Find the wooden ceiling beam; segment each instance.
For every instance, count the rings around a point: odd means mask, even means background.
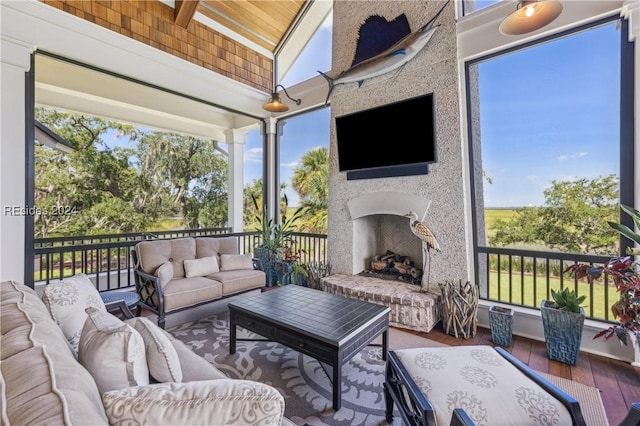
[[[176,0],[175,5],[174,20],[176,25],[181,26],[179,27],[187,28],[195,13],[198,6],[199,2],[198,0]]]

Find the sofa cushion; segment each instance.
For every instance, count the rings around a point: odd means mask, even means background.
[[[50,315],[49,311],[39,296],[33,289],[15,281],[5,281],[0,286],[0,304],[16,302],[21,302],[30,309],[34,309],[47,314]],[[3,322],[1,325],[3,335],[14,323],[7,323]]]
[[[107,420],[96,384],[90,374],[76,360],[63,333],[53,320],[43,303],[31,288],[15,282],[3,282],[0,286],[0,323],[2,327],[0,346],[1,360],[0,365],[7,403],[5,407],[9,423],[3,419],[2,424],[106,424]]]
[[[69,342],[74,353],[77,354],[79,338],[87,316],[85,309],[88,307],[93,307],[100,310],[106,311],[105,305],[100,296],[96,288],[87,275],[83,274],[78,274],[74,276],[55,283],[51,283],[45,286],[42,299],[49,310],[51,316],[61,329]]]
[[[198,258],[214,256],[224,254],[239,254],[238,241],[238,237],[195,237],[196,249],[196,257]]]
[[[222,254],[220,257],[221,261],[221,265],[220,270],[223,271],[237,270],[248,269],[253,269],[253,262],[251,254]]]
[[[87,372],[80,366],[72,355],[59,355],[46,346],[36,346],[3,360],[1,364],[2,376],[6,383],[6,394],[8,424],[53,424],[106,425],[107,421],[96,386]]]
[[[155,324],[146,318],[139,317],[125,320],[126,323],[132,326],[135,330],[139,332],[144,341],[147,362],[150,374],[157,382],[180,382],[183,380],[182,371],[178,354],[176,350],[165,333]]]
[[[185,276],[183,263],[185,259],[196,259],[196,246],[194,238],[179,238],[177,239],[146,241],[141,242],[136,245],[136,250],[139,264],[138,266],[145,272],[149,274],[154,274],[158,267],[167,261],[171,262],[174,270],[173,278],[180,278]]]
[[[467,413],[476,424],[499,425],[549,424],[562,425],[569,425],[573,423],[567,408],[544,389],[488,345],[473,346],[427,347],[406,349],[394,351],[409,375],[416,383],[433,408],[436,418],[437,424],[450,424],[453,408],[464,407]]]
[[[101,311],[94,308],[87,308],[88,316],[80,340],[78,356],[79,362],[88,369],[95,381],[101,394],[107,391],[129,387],[149,384],[149,373],[146,358],[144,341],[137,331],[114,316],[105,311]]]
[[[1,319],[2,323],[12,323],[16,325],[1,335],[1,354],[0,359],[3,360],[15,354],[35,346],[47,346],[58,352],[63,353],[71,357],[75,357],[69,343],[59,327],[57,326],[48,313],[43,312],[30,308],[29,305],[18,302],[12,303],[3,303],[1,307],[2,314]]]
[[[176,339],[172,339],[171,342],[178,354],[182,371],[183,378],[183,382],[223,379],[229,378],[219,370],[212,364],[197,354],[190,348],[181,341]]]
[[[172,280],[174,275],[173,266],[171,262],[167,261],[158,267],[155,272],[154,275],[160,278],[160,283],[163,288],[168,282]]]
[[[166,312],[200,303],[217,299],[222,296],[222,283],[205,277],[193,277],[191,278],[182,278],[173,280],[163,287],[164,301],[164,307]]]
[[[214,279],[222,283],[222,295],[225,296],[237,293],[243,291],[258,288],[265,286],[266,280],[266,276],[264,271],[249,269],[240,270],[222,271],[209,275],[208,278]]]
[[[219,271],[220,269],[218,265],[218,256],[211,256],[196,259],[188,260],[188,259],[184,261],[185,272],[185,276],[188,278],[192,277],[205,276]]]
[[[103,403],[111,424],[130,424],[209,425],[213,424],[222,425],[238,424],[259,426],[280,425],[284,415],[284,398],[275,388],[258,382],[243,380],[222,379],[218,380],[183,383],[165,383],[108,392],[103,395]]]

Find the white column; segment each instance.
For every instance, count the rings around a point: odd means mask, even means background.
[[[232,129],[225,130],[225,141],[228,147],[228,225],[232,228],[232,232],[243,232],[243,209],[244,211],[243,198],[244,183],[243,174],[244,145],[246,144],[247,132],[242,132]]]
[[[0,124],[0,281],[13,280],[24,283],[25,241],[25,184],[26,170],[25,147],[25,74],[30,68],[31,46],[2,37],[0,47]]]
[[[270,117],[265,120],[266,126],[266,144],[263,156],[264,171],[263,182],[264,186],[263,195],[265,195],[264,203],[269,206],[269,217],[277,223],[279,216],[279,175],[278,171],[279,153],[277,139],[278,125],[278,121],[275,117]]]

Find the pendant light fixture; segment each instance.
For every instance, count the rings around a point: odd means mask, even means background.
[[[264,110],[271,112],[285,112],[289,110],[289,107],[281,101],[279,94],[276,91],[279,86],[283,91],[287,97],[297,105],[301,105],[301,99],[295,99],[290,96],[287,92],[283,85],[277,84],[274,88],[274,92],[272,92],[271,96],[268,102],[262,105]]]
[[[509,35],[519,35],[531,32],[539,29],[550,23],[558,17],[564,8],[561,3],[555,0],[521,0],[518,3],[515,11],[505,18],[499,26],[499,30],[502,34]]]

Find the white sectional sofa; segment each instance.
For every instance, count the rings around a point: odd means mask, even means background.
[[[68,339],[52,316],[48,308],[31,288],[15,282],[2,282],[0,286],[1,361],[0,366],[0,424],[7,425],[65,424],[70,425],[143,424],[236,425],[293,425],[284,415],[284,398],[274,387],[254,381],[230,379],[193,351],[147,319],[145,327],[167,344],[154,353],[142,347],[142,372],[149,371],[149,375],[101,393],[99,388],[112,384],[119,374],[126,375],[137,368],[129,368],[133,360],[122,359],[120,368],[104,361],[92,360],[100,369],[90,373],[92,361],[87,361],[87,368],[78,359],[83,359],[83,348],[89,346],[87,331],[89,320],[85,321],[80,342],[80,351],[77,359]],[[174,356],[173,365],[180,365],[170,373],[176,376],[163,383],[155,383],[151,374],[154,369],[153,355],[160,355],[161,362],[167,356],[169,345]],[[121,323],[115,331],[102,332],[93,330],[93,334],[103,334],[106,339],[116,338],[118,344],[132,344],[129,326],[105,311],[99,314]],[[76,295],[73,291],[60,291],[59,305],[67,308]],[[110,358],[122,356],[123,351],[116,348]],[[143,319],[132,318],[136,331]],[[108,351],[112,344],[107,341],[103,350]],[[100,352],[91,357],[98,357],[107,354]],[[87,310],[100,311],[90,306]],[[136,357],[141,356],[138,348]]]

